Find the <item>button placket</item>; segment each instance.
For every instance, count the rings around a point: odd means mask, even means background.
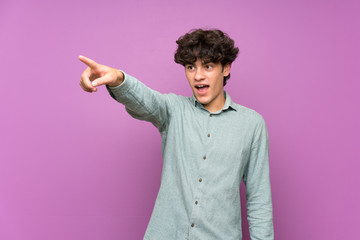
[[[200,210],[196,210],[196,208],[199,203],[199,201],[198,200],[194,200],[194,206],[193,206],[194,208],[192,214],[192,216],[190,220],[192,222],[191,225],[192,229],[195,225],[196,224],[192,221],[196,220],[194,221],[196,222],[197,217],[195,217],[199,214],[197,212]],[[201,184],[203,180],[201,177],[198,179],[198,183]],[[196,199],[199,197],[197,196],[194,198]],[[201,185],[198,186],[201,188]],[[200,195],[201,197],[201,194]]]
[[[205,186],[203,181],[204,181],[202,174],[207,172],[206,171],[206,165],[207,165],[204,161],[204,163],[199,165],[201,166],[198,173],[199,173],[197,181],[198,181],[197,191],[196,192],[194,196],[193,203],[193,208],[192,213],[190,219],[190,229],[194,229],[200,213],[201,211],[200,201],[203,194],[204,189],[203,189]],[[211,113],[207,116],[207,121],[206,131],[208,132],[205,132],[207,140],[210,140],[211,135],[209,129],[210,131],[210,122],[214,120],[210,120],[214,117]],[[201,157],[203,161],[208,159],[208,158],[205,151]],[[211,142],[206,141],[205,144],[205,149],[207,149],[207,145]]]

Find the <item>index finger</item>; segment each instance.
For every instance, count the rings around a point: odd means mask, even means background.
[[[77,58],[80,58],[78,59],[87,65],[87,66],[94,69],[95,68],[98,66],[98,63],[97,63],[93,60],[89,58],[85,57],[81,55]]]

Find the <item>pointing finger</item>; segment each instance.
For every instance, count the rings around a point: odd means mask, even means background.
[[[80,58],[78,59],[87,65],[87,66],[93,69],[97,67],[98,65],[98,63],[97,63],[93,60],[89,58],[85,57],[81,55],[77,58]]]

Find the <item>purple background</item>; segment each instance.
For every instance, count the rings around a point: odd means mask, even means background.
[[[1,76],[0,99],[0,240],[34,239],[38,240],[113,239],[142,239],[153,208],[160,182],[162,164],[159,133],[151,124],[132,119],[117,102],[111,99],[104,87],[91,94],[82,91],[79,85],[80,76],[85,67],[76,57],[82,54],[106,65],[122,69],[138,78],[152,88],[164,93],[173,92],[189,96],[191,92],[185,77],[183,67],[173,62],[173,54],[176,48],[175,40],[190,29],[200,27],[217,27],[228,33],[240,49],[240,55],[231,68],[232,77],[225,88],[237,103],[254,109],[263,115],[267,123],[270,137],[270,162],[273,197],[275,236],[280,240],[328,239],[357,239],[360,220],[359,165],[360,121],[359,106],[360,40],[359,1],[306,1],[302,0],[246,1],[26,1],[0,0],[0,62]],[[242,201],[244,239],[249,239],[244,200]],[[245,196],[243,187],[240,195]]]

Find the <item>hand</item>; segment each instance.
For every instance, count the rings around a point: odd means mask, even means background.
[[[105,84],[111,87],[119,86],[124,80],[124,76],[122,72],[116,69],[103,65],[99,64],[92,60],[83,56],[79,56],[79,60],[86,64],[88,66],[86,70],[81,75],[80,85],[84,91],[91,92],[96,92],[97,90],[96,86],[105,85]]]

